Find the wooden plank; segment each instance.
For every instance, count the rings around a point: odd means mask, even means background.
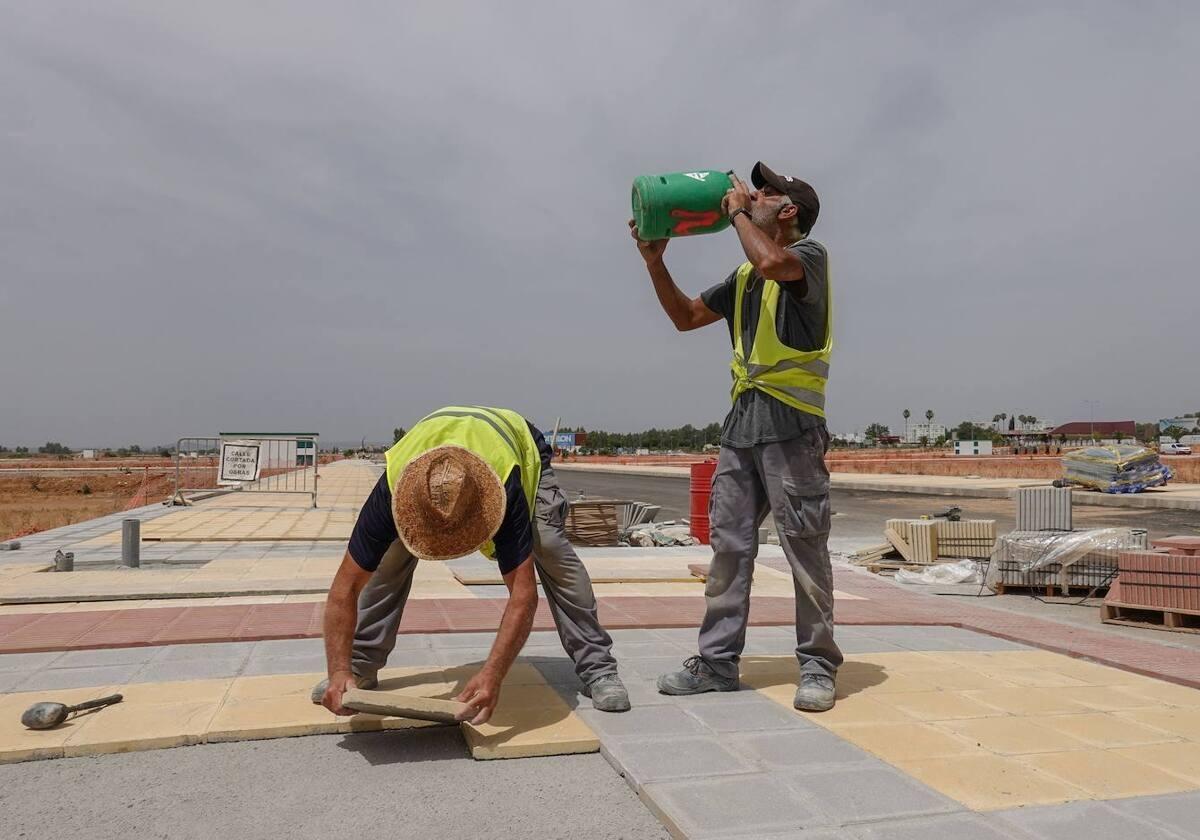
[[[1119,604],[1106,601],[1101,607],[1101,619],[1103,623],[1194,634],[1200,634],[1200,613],[1192,611],[1166,610],[1143,606]]]
[[[896,531],[888,527],[885,531],[885,535],[889,542],[900,554],[908,563],[914,563],[912,549],[909,545]]]

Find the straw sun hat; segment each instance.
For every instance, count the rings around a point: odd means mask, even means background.
[[[400,539],[416,557],[423,560],[448,560],[469,554],[493,538],[502,523],[506,506],[505,488],[497,474],[482,458],[459,446],[445,445],[429,450],[408,463],[393,489],[393,513]]]

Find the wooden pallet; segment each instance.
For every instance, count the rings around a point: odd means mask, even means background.
[[[1101,607],[1101,621],[1105,623],[1196,634],[1200,634],[1200,611],[1187,611],[1175,609],[1164,609],[1110,602],[1106,601]]]

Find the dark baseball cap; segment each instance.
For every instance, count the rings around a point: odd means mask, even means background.
[[[806,232],[810,230],[818,217],[820,206],[819,200],[813,187],[803,180],[790,176],[780,176],[760,161],[754,165],[751,175],[752,184],[758,190],[767,185],[788,196],[798,208],[797,220],[801,229]]]

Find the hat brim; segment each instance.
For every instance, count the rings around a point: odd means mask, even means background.
[[[760,189],[764,186],[768,185],[785,194],[787,193],[787,187],[782,178],[760,161],[754,165],[751,174],[751,182],[756,189]]]
[[[503,521],[508,497],[500,478],[487,462],[463,447],[447,445],[429,450],[411,461],[400,475],[393,490],[393,514],[399,537],[411,553],[419,559],[430,561],[446,561],[470,554],[494,538]],[[423,514],[425,507],[420,500],[427,495],[427,477],[431,464],[448,450],[453,450],[456,459],[478,491],[478,496],[471,508],[448,524],[436,523]]]

